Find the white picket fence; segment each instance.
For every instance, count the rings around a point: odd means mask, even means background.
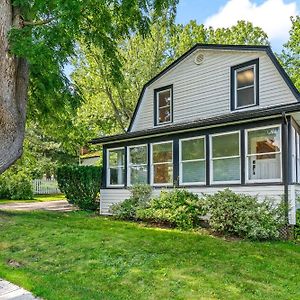
[[[32,181],[32,186],[34,194],[57,194],[61,193],[58,187],[58,184],[56,180],[54,179],[36,179]]]

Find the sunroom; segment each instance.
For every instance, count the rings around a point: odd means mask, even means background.
[[[283,165],[282,160],[282,127],[280,123],[267,126],[250,127],[233,130],[225,128],[216,132],[209,132],[197,131],[187,135],[183,134],[165,137],[160,141],[156,138],[140,143],[138,141],[130,142],[118,147],[107,147],[106,152],[106,176],[105,180],[107,188],[121,188],[141,183],[149,184],[155,187],[222,185],[247,184],[255,183],[282,182]],[[297,150],[299,149],[299,139],[297,139]]]

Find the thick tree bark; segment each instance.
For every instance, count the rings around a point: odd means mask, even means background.
[[[0,84],[0,174],[16,161],[22,154],[23,143],[25,131],[26,110],[29,74],[29,68],[26,60],[11,54],[9,50],[9,46],[8,33],[12,27],[21,27],[20,16],[18,9],[13,7],[10,0],[0,0],[0,73],[1,77]]]

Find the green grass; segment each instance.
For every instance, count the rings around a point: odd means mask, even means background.
[[[26,288],[44,299],[134,299],[261,299],[300,299],[300,246],[292,242],[272,242],[264,243],[244,241],[228,241],[205,234],[144,227],[138,224],[118,221],[81,212],[61,213],[39,212],[0,212],[0,276]],[[14,266],[17,261],[19,267]]]
[[[62,194],[58,194],[56,195],[35,195],[34,199],[30,200],[14,200],[4,199],[0,199],[0,204],[15,203],[21,202],[22,203],[40,202],[53,201],[55,201],[65,199],[65,196]]]

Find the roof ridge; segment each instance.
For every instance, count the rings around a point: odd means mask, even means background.
[[[221,44],[211,44],[197,43],[187,51],[175,60],[155,76],[145,83],[143,87],[134,110],[127,132],[131,131],[134,120],[135,119],[142,99],[144,94],[147,87],[166,73],[182,61],[191,54],[197,49],[214,49],[238,50],[247,50],[265,51],[288,86],[291,91],[298,101],[300,101],[300,94],[299,92],[277,59],[270,46],[268,45],[243,45]]]

